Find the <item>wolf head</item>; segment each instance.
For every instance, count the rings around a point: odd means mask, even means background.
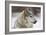
[[[29,17],[30,18],[30,22],[32,22],[34,24],[37,22],[35,18],[34,17],[33,13],[31,12],[33,11],[32,8],[26,8],[25,7],[24,12],[25,17]]]

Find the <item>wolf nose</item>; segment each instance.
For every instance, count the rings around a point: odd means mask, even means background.
[[[34,23],[35,24],[37,21],[34,22]]]

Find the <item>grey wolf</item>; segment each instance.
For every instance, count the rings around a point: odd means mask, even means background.
[[[32,9],[30,8],[24,8],[20,14],[18,16],[16,21],[14,25],[14,28],[32,28],[33,27],[33,23],[34,24],[38,21],[36,21],[32,12]]]

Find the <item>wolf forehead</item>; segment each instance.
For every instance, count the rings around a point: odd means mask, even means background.
[[[30,16],[28,15],[33,15],[32,8],[25,8],[21,9],[23,13],[24,10],[24,14]]]

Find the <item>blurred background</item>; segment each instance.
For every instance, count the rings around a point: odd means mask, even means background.
[[[38,13],[40,13],[41,9],[40,7],[20,7],[16,6],[12,6],[12,11],[12,16],[15,16],[17,14],[13,14],[14,13],[18,13],[23,12],[21,11],[25,9],[23,8],[29,8],[30,11],[30,8],[31,8],[34,15],[39,16]]]

